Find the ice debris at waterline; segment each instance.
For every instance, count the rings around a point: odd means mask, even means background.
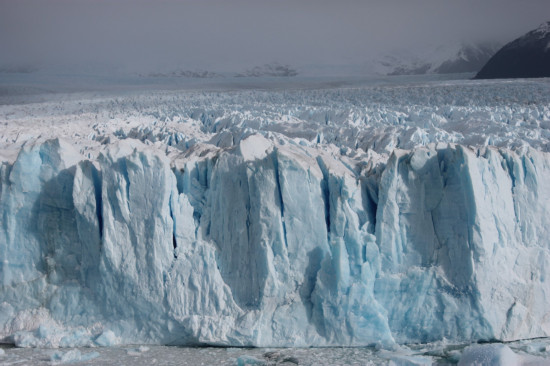
[[[386,161],[375,153],[352,156],[301,145],[288,138],[276,140],[253,134],[229,149],[200,144],[184,153],[167,157],[165,151],[129,138],[106,146],[94,162],[81,158],[70,144],[60,139],[24,145],[14,163],[3,162],[0,172],[0,339],[24,347],[74,347],[121,344],[199,344],[244,346],[307,346],[391,344],[438,341],[512,340],[550,335],[550,226],[547,221],[550,208],[550,154],[529,149],[519,151],[491,148],[473,150],[459,145],[443,144],[393,152]]]

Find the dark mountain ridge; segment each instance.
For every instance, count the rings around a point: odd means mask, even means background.
[[[496,53],[479,72],[474,79],[513,78],[525,78],[550,77],[550,21],[543,24],[538,28],[527,33],[521,37],[507,44]]]

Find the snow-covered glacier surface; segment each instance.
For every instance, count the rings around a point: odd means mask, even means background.
[[[24,347],[76,347],[123,344],[204,345],[276,347],[378,345],[391,348],[398,344],[443,341],[513,340],[550,336],[550,185],[550,81],[477,82],[465,81],[339,89],[276,91],[185,91],[47,95],[40,101],[0,105],[0,282],[0,339]]]

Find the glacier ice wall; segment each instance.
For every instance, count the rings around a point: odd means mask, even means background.
[[[227,148],[197,146],[169,160],[164,151],[129,139],[107,146],[95,161],[85,160],[68,143],[58,139],[23,147],[14,163],[3,163],[0,172],[0,337],[21,346],[73,346],[136,343],[288,346],[365,345],[436,341],[444,338],[456,341],[491,339],[509,340],[550,335],[550,254],[548,216],[550,205],[550,154],[529,149],[520,152],[491,148],[474,151],[459,145],[433,145],[408,151],[395,150],[386,162],[350,157],[285,141],[276,141],[254,134]]]

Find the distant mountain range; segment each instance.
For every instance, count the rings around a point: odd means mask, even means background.
[[[498,51],[476,75],[475,79],[516,78],[550,77],[550,21],[543,24],[536,29],[529,32],[517,39],[507,44]]]
[[[203,70],[179,70],[177,71],[173,71],[164,73],[162,72],[156,72],[145,75],[140,74],[140,76],[154,77],[165,78],[175,78],[173,77],[182,78],[199,78],[203,79],[210,78],[216,78],[223,77],[221,74],[214,72]]]
[[[182,68],[175,68],[171,70],[158,70],[147,72],[136,72],[137,76],[149,78],[174,78],[207,79],[239,77],[251,78],[260,77],[327,76],[405,75],[471,73],[477,73],[502,45],[494,43],[456,43],[452,42],[444,45],[421,47],[413,47],[395,50],[381,55],[375,55],[369,60],[360,64],[352,64],[330,65],[315,64],[304,66],[291,65],[274,62],[256,66],[240,71],[234,70],[216,71],[200,69],[193,70]],[[0,65],[0,74],[14,73],[51,72],[48,68],[42,70],[37,68],[6,66]],[[91,73],[106,70],[95,67],[85,71]],[[77,71],[83,71],[80,67]]]
[[[281,64],[276,62],[254,67],[238,73],[229,73],[223,74],[205,70],[179,70],[167,72],[155,72],[147,74],[138,74],[142,77],[167,78],[185,78],[204,79],[230,77],[292,77],[298,75],[298,71],[293,68],[289,65]]]
[[[237,77],[261,77],[265,76],[270,77],[292,77],[298,75],[298,71],[293,68],[289,65],[282,64],[276,63],[271,63],[260,66],[256,66],[241,73],[234,75]]]
[[[468,44],[452,44],[423,48],[425,49],[403,50],[395,51],[386,55],[381,58],[369,62],[367,68],[370,68],[374,73],[382,75],[408,75],[431,74],[473,73],[479,71],[483,66],[494,54],[498,49],[500,45],[486,42],[488,43]]]

